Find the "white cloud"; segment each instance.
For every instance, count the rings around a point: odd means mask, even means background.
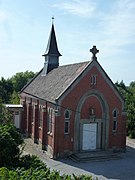
[[[85,30],[85,36],[87,37],[86,42],[87,43],[91,42],[93,43],[94,42],[101,47],[108,53],[103,53],[109,56],[115,53],[117,53],[116,54],[125,49],[123,47],[128,45],[135,44],[135,40],[134,42],[135,36],[135,1],[133,0],[116,0],[112,3],[108,1],[109,7],[108,5],[109,9],[106,10],[105,8],[99,8],[101,7],[100,3],[97,2],[99,1],[85,0],[74,0],[70,1],[64,1],[54,4],[53,7],[57,8],[64,11],[64,13],[67,13],[83,17],[87,17],[90,18],[90,24],[95,27],[95,30],[90,28]],[[80,42],[85,41],[83,38]],[[79,32],[81,35],[82,31],[81,33],[79,29]],[[81,36],[80,34],[79,38],[79,40]],[[80,23],[81,25],[81,20]]]
[[[9,14],[3,11],[0,11],[0,23],[1,21],[0,26],[0,40],[1,44],[0,42],[0,47],[5,45],[3,44],[8,42],[9,43],[10,43],[12,39],[12,33],[10,25],[9,16]]]
[[[134,42],[135,36],[135,2],[132,0],[120,0],[115,2],[112,8],[108,14],[102,13],[100,24],[101,28],[99,31],[100,36],[101,35],[100,39],[97,40],[99,45],[104,49],[103,55],[104,54],[108,55],[108,56],[117,54],[118,53],[122,53],[122,51],[125,51],[124,46],[130,45],[133,44],[135,45],[135,40]],[[127,52],[129,50],[128,48]]]
[[[65,13],[69,13],[79,16],[88,17],[92,16],[93,12],[95,11],[96,5],[95,3],[89,0],[81,1],[83,0],[73,0],[71,1],[58,3],[53,5],[53,7],[56,7],[60,9],[60,10],[64,10]]]
[[[6,12],[5,14],[3,11],[0,11],[0,21],[5,21],[7,18]]]

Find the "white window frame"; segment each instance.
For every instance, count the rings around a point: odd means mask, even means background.
[[[40,104],[39,109],[39,127],[43,128],[42,127],[43,120],[42,111],[42,106]]]
[[[65,119],[64,126],[64,134],[69,134],[70,130],[69,132],[70,125],[70,121],[66,120]],[[66,128],[68,128],[67,130],[66,132]]]
[[[35,108],[33,104],[31,107],[31,119],[32,125],[34,123],[35,117]]]
[[[52,133],[52,123],[53,113],[53,109],[52,108],[48,108],[48,132],[51,133]]]
[[[30,114],[31,118],[31,123],[33,123],[33,105],[31,105],[31,112],[30,110],[31,116]]]

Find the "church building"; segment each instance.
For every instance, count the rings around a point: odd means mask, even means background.
[[[67,155],[78,152],[105,151],[121,151],[125,149],[126,145],[126,115],[124,102],[123,98],[115,86],[98,61],[96,55],[99,52],[95,46],[90,50],[92,57],[90,61],[59,66],[59,58],[61,55],[58,49],[54,26],[53,22],[46,50],[43,56],[45,59],[43,68],[21,91],[20,96],[23,107],[22,119],[21,124],[21,128],[33,139],[33,143],[38,143],[42,145],[42,149],[46,150],[51,157],[55,159]]]

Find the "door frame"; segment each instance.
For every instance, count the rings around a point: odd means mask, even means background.
[[[83,141],[82,143],[83,139],[83,124],[97,123],[95,124],[97,124],[97,128],[96,141],[96,149],[100,150],[98,149],[104,149],[103,146],[103,142],[102,144],[103,140],[103,131],[102,133],[103,127],[102,129],[103,120],[101,119],[95,119],[94,122],[89,120],[90,119],[81,119],[79,125],[80,126],[79,131],[80,135],[79,133],[80,141],[77,143],[79,143],[79,147],[78,151],[83,151],[82,146]]]
[[[83,125],[82,138],[82,145],[81,143],[82,148],[81,146],[82,151],[87,151],[96,150],[97,148],[97,123],[95,122],[91,123],[83,123],[82,127]],[[94,149],[90,147],[89,149],[84,149],[84,131],[85,133],[84,129],[84,125],[96,125],[95,129],[95,133],[93,134],[96,134],[95,139],[95,143],[94,144],[95,148]],[[91,132],[89,128],[89,135],[91,135]],[[90,145],[91,143],[89,140],[88,144]],[[86,137],[89,138],[90,141],[90,137]],[[90,126],[89,127],[90,129]]]
[[[95,119],[95,122],[102,124],[101,132],[102,138],[101,143],[102,143],[100,147],[99,148],[103,149],[107,149],[108,145],[109,133],[109,108],[106,100],[104,96],[97,90],[92,90],[83,95],[78,104],[76,111],[75,119],[74,132],[74,152],[78,152],[82,151],[82,134],[83,128],[82,124],[88,122],[86,123],[90,123],[92,121],[89,119],[84,119],[86,120],[79,118],[82,116],[77,112],[81,112],[82,107],[87,98],[91,96],[96,96],[99,101],[101,105],[102,111],[102,119]],[[99,142],[99,134],[98,132],[98,137],[97,142]],[[99,126],[98,124],[98,128],[97,132],[99,130]]]

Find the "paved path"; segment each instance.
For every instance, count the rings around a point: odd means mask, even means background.
[[[45,152],[43,152],[39,146],[39,145],[33,143],[33,141],[29,138],[27,139],[25,139],[26,146],[25,148],[25,152],[28,153],[36,155],[44,162],[46,163],[49,168],[53,170],[54,169],[58,171],[62,174],[66,173],[67,174],[71,174],[73,173],[77,175],[82,174],[89,174],[93,176],[93,178],[98,177],[99,179],[100,180],[112,179],[127,180],[135,180],[135,140],[130,140],[132,139],[127,138],[127,149],[126,153],[122,153],[122,158],[120,159],[107,161],[95,162],[78,163],[74,162],[73,161],[68,159],[64,159],[56,161],[51,159],[47,156]]]

